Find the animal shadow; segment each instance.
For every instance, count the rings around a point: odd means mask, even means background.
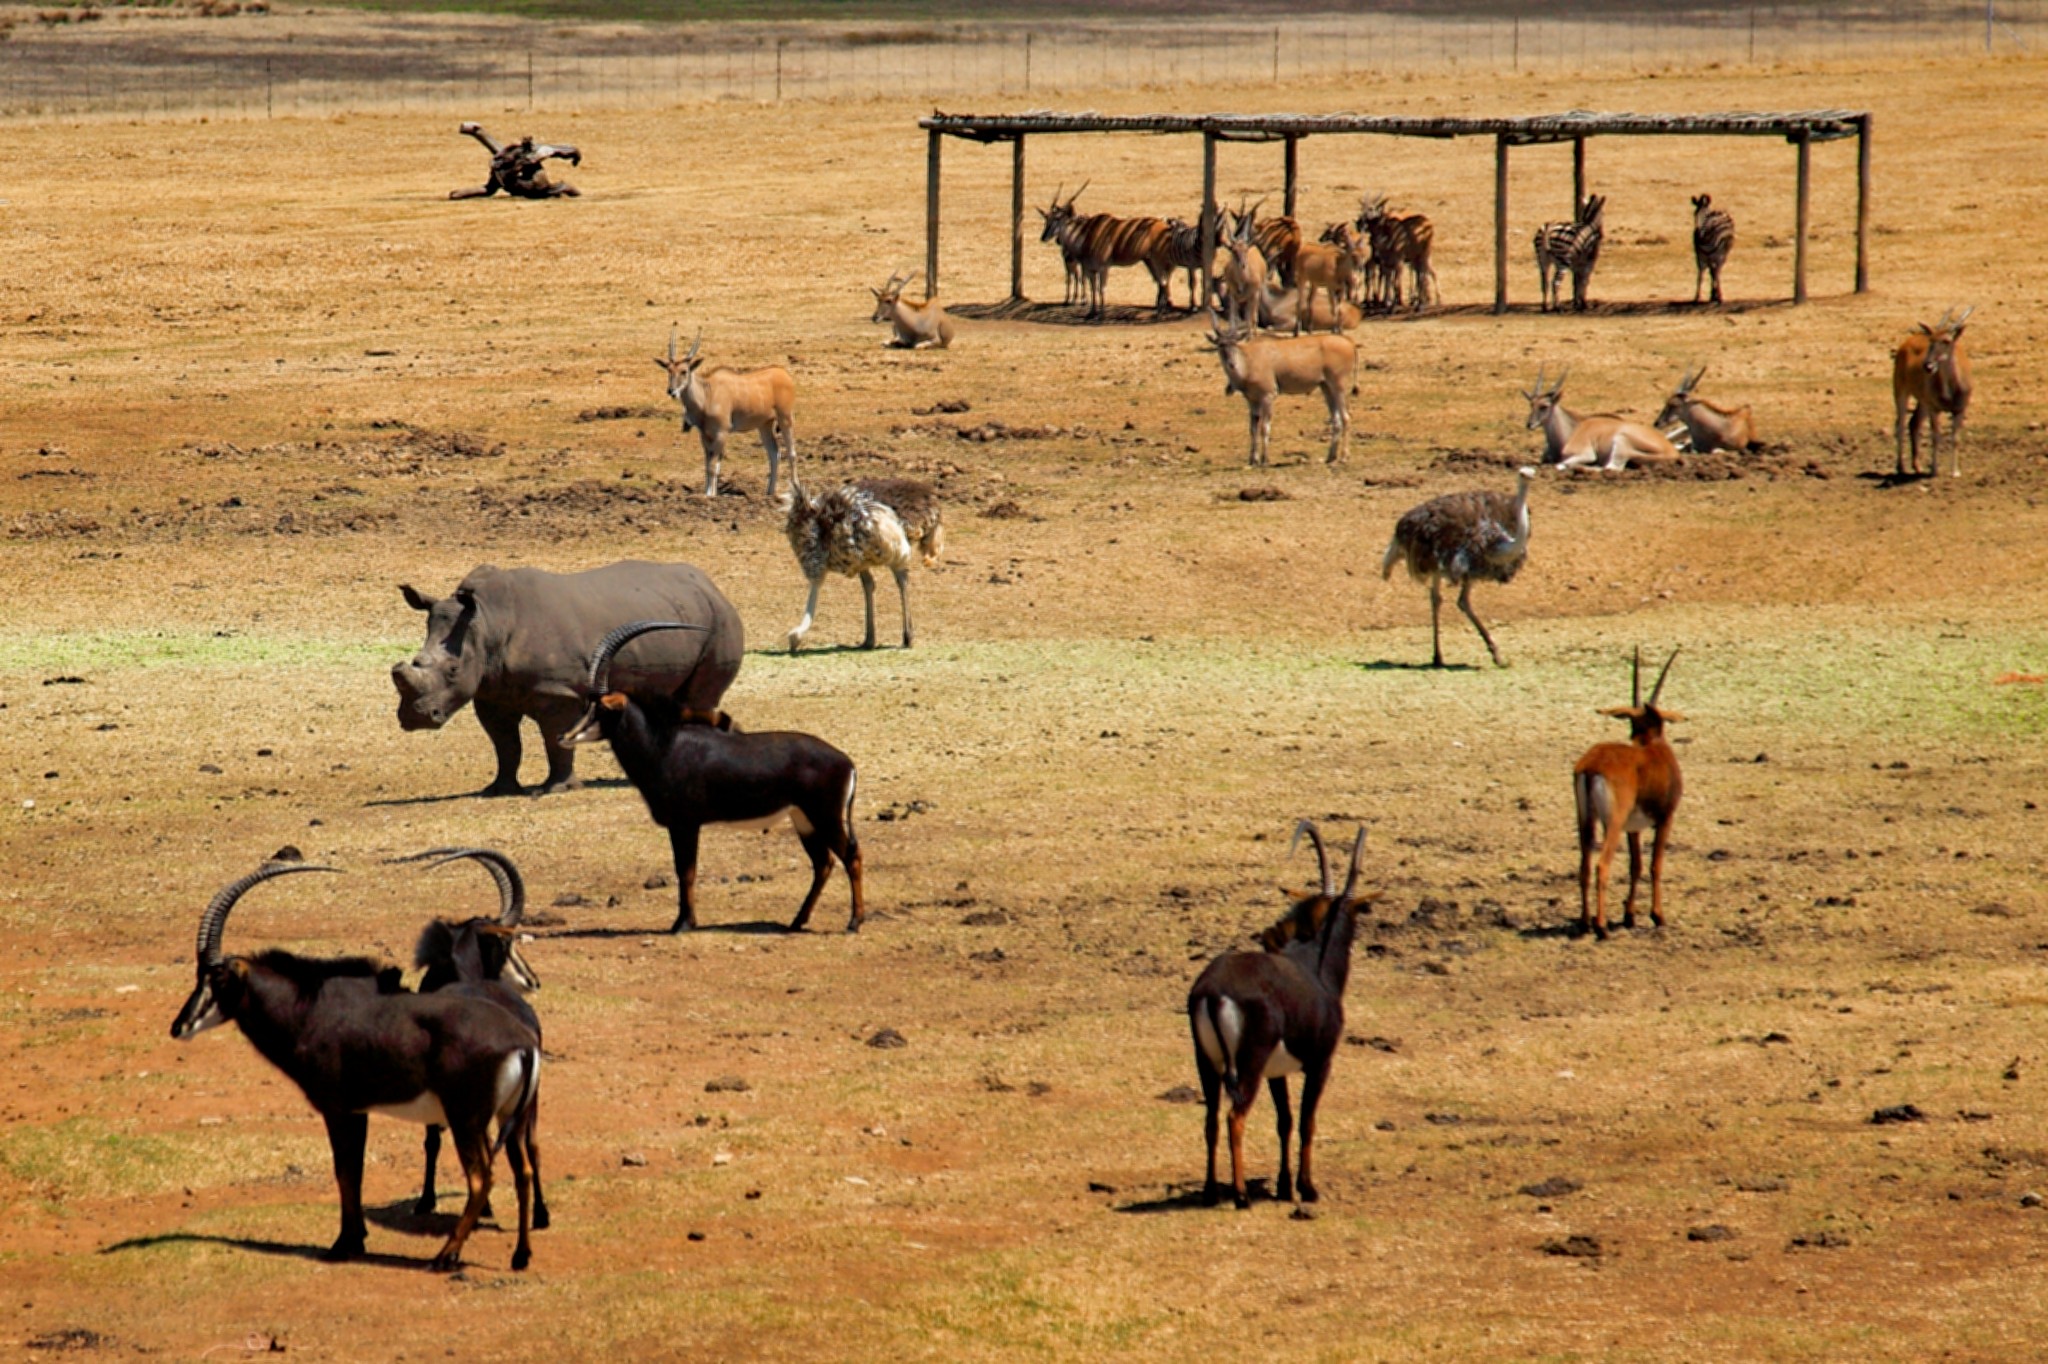
[[[1382,659],[1355,664],[1361,671],[1372,672],[1404,671],[1425,673],[1440,672],[1476,673],[1482,670],[1476,665],[1463,663],[1448,663],[1440,666],[1405,660]]]
[[[541,795],[537,788],[529,787],[518,793],[508,793],[504,797],[489,793],[485,789],[423,796],[385,798],[365,801],[362,808],[399,807],[443,803],[466,800],[485,800],[522,797],[533,799]],[[630,786],[629,780],[622,777],[593,777],[579,779],[578,789],[616,789]],[[557,792],[548,794],[563,795],[571,792]]]
[[[1875,471],[1865,471],[1857,475],[1858,479],[1874,483],[1879,490],[1887,490],[1932,481],[1936,476],[1933,472],[1923,473],[1910,472],[1906,473],[1883,473]]]
[[[569,928],[553,931],[536,931],[536,937],[543,939],[587,939],[596,940],[666,936],[682,938],[707,934],[721,934],[764,936],[801,936],[791,933],[786,923],[779,921],[755,920],[730,923],[700,924],[696,929],[672,935],[667,927],[649,928],[606,927]]]
[[[1203,1188],[1198,1184],[1184,1187],[1177,1184],[1170,1184],[1165,1195],[1157,1199],[1133,1201],[1114,1208],[1117,1213],[1145,1215],[1176,1212],[1230,1210],[1233,1206],[1228,1186],[1223,1188],[1220,1198],[1213,1208],[1203,1202]],[[1264,1177],[1248,1177],[1246,1183],[1248,1198],[1256,1202],[1279,1201],[1273,1198],[1269,1181]]]
[[[260,1239],[178,1232],[174,1232],[126,1239],[101,1248],[98,1254],[107,1255],[134,1250],[148,1250],[170,1245],[217,1245],[269,1255],[300,1259],[317,1263],[325,1262],[326,1249],[322,1246],[285,1243]],[[390,1268],[418,1269],[422,1263],[419,1259],[369,1252],[356,1257],[352,1263]]]

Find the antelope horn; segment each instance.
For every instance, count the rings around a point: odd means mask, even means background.
[[[672,365],[675,361],[675,351],[677,336],[677,326],[673,323],[668,345],[668,360]]]
[[[1656,704],[1666,677],[1679,652],[1679,648],[1675,647],[1673,652],[1660,672],[1654,685],[1648,703],[1649,707],[1654,708]]]
[[[1348,874],[1341,898],[1347,901],[1352,899],[1361,869],[1360,863],[1366,840],[1366,828],[1361,824],[1357,831],[1351,853],[1350,865]]]
[[[1072,196],[1068,196],[1066,202],[1070,207],[1077,200],[1079,196],[1092,182],[1092,177],[1090,180],[1084,181],[1082,186],[1078,188]]]
[[[1545,366],[1540,364],[1539,372],[1532,389],[1523,391],[1523,396],[1532,402],[1545,393]]]
[[[684,358],[685,362],[696,359],[701,347],[702,331],[701,326],[689,352]]]
[[[1559,375],[1549,391],[1549,395],[1554,399],[1561,397],[1562,389],[1569,371],[1570,366],[1568,362],[1561,370]]]
[[[304,872],[340,872],[338,867],[301,863],[268,862],[255,871],[231,883],[215,895],[202,915],[197,934],[197,958],[201,968],[213,968],[222,962],[221,940],[228,915],[241,896],[256,885],[279,876]]]
[[[1290,856],[1295,850],[1304,835],[1310,840],[1315,850],[1318,861],[1321,894],[1326,897],[1334,897],[1335,889],[1324,844],[1316,827],[1310,819],[1304,818],[1297,823],[1289,848]]]
[[[593,653],[588,676],[589,693],[592,699],[603,696],[608,689],[608,672],[614,655],[627,643],[643,634],[665,630],[687,630],[708,631],[708,626],[670,621],[642,620],[617,627],[604,636]]]
[[[1959,332],[1969,317],[1974,311],[1975,305],[1971,305],[1963,309],[1961,314],[1955,317],[1952,324],[1952,329]]]
[[[506,927],[516,927],[522,922],[526,899],[523,878],[509,857],[493,849],[475,848],[436,847],[410,856],[388,859],[393,865],[431,860],[426,870],[459,860],[472,859],[482,864],[496,883],[500,897],[499,924]]]
[[[1632,679],[1632,706],[1640,706],[1641,702],[1640,679],[1640,650],[1639,645],[1634,652]]]

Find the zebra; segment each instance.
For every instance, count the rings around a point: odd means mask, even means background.
[[[1603,235],[1605,196],[1590,194],[1580,208],[1575,223],[1554,222],[1545,224],[1535,232],[1534,244],[1544,311],[1561,309],[1558,290],[1567,271],[1571,274],[1573,308],[1583,312],[1587,304],[1587,290],[1598,256]]]
[[[1721,273],[1733,244],[1735,234],[1733,218],[1727,211],[1711,208],[1711,195],[1702,193],[1691,198],[1694,214],[1693,245],[1696,264],[1696,280],[1695,305],[1700,304],[1703,278],[1711,272],[1711,302],[1716,305],[1722,304]]]

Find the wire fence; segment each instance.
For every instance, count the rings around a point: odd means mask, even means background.
[[[1769,65],[1903,56],[2021,58],[2048,54],[2048,0],[1984,4],[1892,0],[1888,3],[1729,4],[1626,16],[1379,13],[1276,20],[1137,21],[1038,25],[994,23],[859,28],[817,25],[573,25],[439,19],[427,16],[242,14],[230,20],[174,19],[22,24],[0,34],[0,118],[223,114],[253,118],[380,109],[569,109],[653,107],[719,100],[762,102],[912,97],[927,102],[1049,98],[1086,91],[1289,83],[1377,73],[1617,71]]]

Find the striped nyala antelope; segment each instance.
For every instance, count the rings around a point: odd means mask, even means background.
[[[1547,222],[1535,232],[1534,245],[1544,312],[1562,308],[1560,291],[1565,273],[1571,277],[1573,307],[1577,311],[1585,311],[1589,284],[1603,240],[1605,196],[1591,194],[1579,208],[1575,222]]]
[[[1693,246],[1696,264],[1696,289],[1694,303],[1699,305],[1703,279],[1711,274],[1711,303],[1718,305],[1723,302],[1721,275],[1735,238],[1734,220],[1727,211],[1711,208],[1711,195],[1703,193],[1691,198],[1694,213]]]

